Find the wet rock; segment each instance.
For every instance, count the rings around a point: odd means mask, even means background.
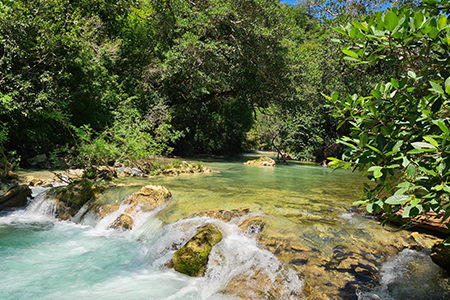
[[[111,227],[116,229],[121,228],[127,230],[131,230],[134,222],[131,216],[123,214],[122,214],[112,223]]]
[[[267,167],[274,167],[276,164],[276,162],[272,159],[268,157],[262,157],[255,160],[250,160],[244,163],[244,164],[251,165],[255,165]]]
[[[113,186],[113,183],[102,184],[96,183],[86,179],[85,179],[80,182],[74,183],[67,186],[53,188],[47,193],[48,197],[56,203],[59,214],[60,220],[69,220],[76,215],[83,205],[90,201],[94,202],[97,195],[103,192],[107,189]]]
[[[16,173],[11,171],[7,171],[5,176],[3,176],[7,179],[12,180],[17,180],[19,179],[19,175]]]
[[[265,270],[257,270],[251,269],[241,274],[240,274],[230,280],[223,292],[227,294],[235,295],[241,299],[267,299],[271,300],[282,299],[303,299],[311,294],[309,285],[305,283],[301,284],[298,286],[287,288],[285,284],[287,278],[284,279],[283,272],[272,273]]]
[[[409,236],[408,241],[413,241],[407,245],[407,248],[417,250],[428,249],[432,249],[432,248],[436,243],[441,241],[442,240],[432,235],[416,232],[412,232]]]
[[[248,219],[247,219],[240,224],[239,227],[242,231],[251,236],[258,235],[262,232],[266,224],[265,220],[258,216],[254,217],[252,217]]]
[[[22,181],[23,183],[29,186],[36,187],[34,186],[39,186],[44,184],[44,181],[38,178],[33,177],[35,176],[27,175],[29,176],[25,176],[24,180],[23,178]]]
[[[130,214],[134,211],[139,208],[143,211],[150,211],[158,207],[162,204],[168,201],[172,196],[170,192],[166,188],[162,186],[147,185],[142,188],[138,191],[132,194],[125,199],[123,203],[131,206],[124,211],[128,214]]]
[[[120,204],[116,203],[118,204],[114,204],[98,205],[94,210],[94,212],[97,212],[100,217],[103,218],[107,215],[113,212],[118,210],[120,206]]]
[[[22,207],[26,205],[28,200],[27,199],[32,193],[28,186],[24,185],[17,185],[12,187],[2,195],[0,197],[0,210],[7,208],[20,207]]]
[[[237,217],[241,217],[249,212],[249,208],[243,207],[238,207],[240,208],[230,210],[218,209],[204,211],[191,215],[191,217],[200,216],[204,216],[217,219],[225,222],[229,222],[232,219]]]
[[[438,265],[444,269],[448,272],[450,272],[450,246],[445,246],[443,243],[439,242],[432,247],[432,250],[430,256],[433,262]]]
[[[221,241],[223,237],[219,229],[214,224],[209,224],[200,228],[195,236],[190,239],[183,247],[176,251],[169,266],[174,268],[177,271],[193,277],[200,277],[204,275],[208,261],[208,257],[211,251],[212,247]]]

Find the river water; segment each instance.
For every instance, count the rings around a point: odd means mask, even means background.
[[[173,200],[157,210],[136,216],[134,229],[126,231],[111,229],[107,218],[101,220],[93,214],[74,219],[75,222],[57,221],[54,204],[45,198],[45,193],[39,194],[26,209],[0,213],[0,300],[65,299],[279,299],[449,299],[448,277],[432,262],[426,252],[406,249],[402,245],[411,233],[383,229],[376,220],[353,213],[350,209],[352,202],[358,199],[363,182],[359,175],[343,170],[334,170],[296,162],[269,168],[244,165],[243,158],[234,161],[207,159],[204,164],[219,172],[212,174],[146,178],[129,178],[118,180],[119,187],[106,192],[102,197],[106,203],[120,202],[129,194],[148,184],[163,185],[173,193]],[[198,227],[210,223],[216,224],[224,234],[224,239],[212,249],[205,278],[191,278],[166,267],[174,252],[195,234]],[[251,213],[226,222],[203,216],[198,212],[214,209],[231,210],[239,207],[248,207]],[[241,231],[238,225],[247,218],[256,216],[263,218],[266,224],[260,236]]]

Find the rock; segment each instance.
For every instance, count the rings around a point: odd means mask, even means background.
[[[1,196],[0,197],[0,210],[7,208],[18,207],[22,207],[26,205],[28,200],[27,199],[30,195],[31,197],[32,192],[28,186],[24,185],[18,185],[11,188],[5,193]]]
[[[38,155],[32,158],[27,159],[27,161],[31,166],[35,166],[45,162],[47,159],[47,158],[45,154],[40,154],[42,155]]]
[[[221,241],[223,237],[219,229],[214,224],[209,224],[199,229],[196,235],[189,240],[184,246],[177,251],[175,253],[170,264],[177,271],[193,277],[200,277],[204,275],[208,261],[208,257],[211,251],[212,247]]]
[[[240,217],[248,213],[250,208],[240,207],[239,208],[230,210],[227,210],[217,209],[205,211],[194,214],[190,217],[197,216],[204,216],[217,219],[225,222],[229,222],[232,219],[236,217]]]
[[[259,235],[263,230],[266,224],[266,223],[262,218],[257,216],[258,217],[252,217],[246,220],[239,225],[239,228],[247,234],[252,236],[255,235]]]
[[[261,157],[261,158],[254,160],[250,160],[244,163],[244,164],[251,165],[257,165],[267,167],[274,167],[276,164],[276,162],[272,159],[268,157]]]
[[[57,187],[50,190],[47,194],[52,200],[56,203],[59,214],[61,220],[69,220],[76,215],[83,205],[90,201],[94,202],[96,196],[112,186],[112,183],[104,184],[96,184],[89,180],[85,179],[80,182],[71,184],[67,186],[63,187]]]
[[[147,185],[142,188],[138,191],[132,194],[125,199],[123,203],[131,206],[124,211],[128,214],[131,214],[140,204],[140,209],[143,211],[150,211],[158,207],[162,204],[169,200],[172,196],[170,192],[166,188],[161,186]]]
[[[411,238],[417,246],[413,245],[408,245],[408,248],[417,250],[428,249],[432,249],[432,248],[436,243],[441,241],[442,240],[434,236],[427,234],[415,232],[412,232],[409,236],[410,240]]]
[[[445,246],[443,243],[439,242],[432,247],[432,250],[430,256],[433,262],[438,265],[444,269],[448,272],[450,272],[450,246]]]
[[[113,223],[111,226],[113,228],[117,228],[115,229],[121,228],[127,230],[131,230],[133,226],[134,221],[133,220],[129,215],[121,214]]]
[[[17,180],[19,179],[19,175],[17,173],[10,171],[9,170],[6,174],[5,178],[8,179]]]
[[[44,183],[45,182],[38,178],[33,177],[35,176],[27,175],[29,176],[25,176],[25,178],[21,181],[25,184],[29,186],[35,187],[36,186],[43,185]]]
[[[286,281],[293,281],[293,278],[287,278],[283,276],[283,272],[278,272],[274,274],[265,270],[257,269],[251,269],[241,274],[240,274],[228,281],[227,285],[223,291],[226,294],[236,295],[240,299],[266,299],[270,300],[281,299],[303,299],[311,294],[311,288],[304,281],[297,285],[292,285],[286,288]]]
[[[101,218],[103,218],[107,215],[113,212],[118,210],[120,206],[120,204],[116,203],[118,204],[109,204],[97,206],[95,210],[94,211],[98,213]]]

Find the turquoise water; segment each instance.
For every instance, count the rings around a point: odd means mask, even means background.
[[[239,280],[250,286],[255,284],[249,279],[257,274],[267,282],[282,289],[282,299],[326,299],[333,295],[339,300],[345,283],[354,279],[351,271],[341,270],[333,264],[340,255],[351,255],[378,262],[381,278],[371,290],[350,292],[361,299],[375,299],[383,295],[388,299],[403,299],[406,294],[393,288],[395,280],[401,282],[408,271],[390,268],[388,262],[397,257],[400,265],[408,265],[386,246],[406,236],[406,232],[388,233],[375,221],[352,213],[349,209],[360,193],[363,180],[356,174],[343,170],[333,170],[308,164],[293,163],[272,168],[265,168],[243,165],[241,161],[207,160],[205,164],[220,172],[206,175],[184,175],[169,177],[118,179],[118,183],[126,186],[113,189],[103,195],[106,203],[120,202],[125,196],[148,184],[160,184],[166,186],[173,194],[175,200],[155,211],[135,216],[135,224],[132,231],[111,230],[109,223],[115,216],[101,220],[94,214],[88,214],[83,218],[74,218],[76,222],[60,222],[56,220],[54,205],[41,193],[27,209],[0,213],[0,299],[106,299],[240,299],[230,287],[230,283]],[[208,223],[215,223],[226,237],[213,249],[205,278],[192,278],[176,272],[166,267],[174,252],[196,233],[197,228]],[[252,216],[263,216],[267,222],[263,235],[265,240],[278,240],[293,246],[301,256],[292,257],[292,253],[276,255],[266,249],[252,236],[243,233],[237,226],[245,217],[226,223],[206,217],[188,217],[207,209],[234,209],[239,207],[249,207]],[[415,299],[445,299],[446,282],[439,284],[419,285],[417,290],[436,297],[426,298],[419,296]],[[440,283],[443,273],[430,261],[424,259],[422,264],[428,270],[419,277],[427,276]],[[266,299],[267,297],[248,290],[247,299]],[[301,293],[306,281],[313,288],[310,295]],[[422,252],[412,251],[401,255],[414,259]],[[295,269],[288,266],[290,261],[302,261]]]

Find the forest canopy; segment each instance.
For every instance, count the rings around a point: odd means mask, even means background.
[[[340,44],[335,42],[339,34],[330,28],[372,14],[384,6],[386,1],[335,1],[332,7],[325,1],[302,1],[293,6],[270,0],[196,0],[192,1],[170,0],[127,1],[93,0],[1,0],[0,5],[0,145],[4,165],[18,162],[25,166],[28,158],[42,154],[69,165],[112,164],[124,159],[137,160],[157,155],[233,154],[252,149],[273,150],[299,158],[323,161],[342,152],[342,147],[334,141],[350,129],[343,127],[337,130],[338,119],[333,115],[331,103],[322,95],[341,94],[369,94],[374,83],[388,78],[397,72],[396,66],[380,60],[372,64],[352,66],[352,62],[344,58]],[[331,8],[336,16],[325,15]],[[359,9],[350,9],[359,2]]]

